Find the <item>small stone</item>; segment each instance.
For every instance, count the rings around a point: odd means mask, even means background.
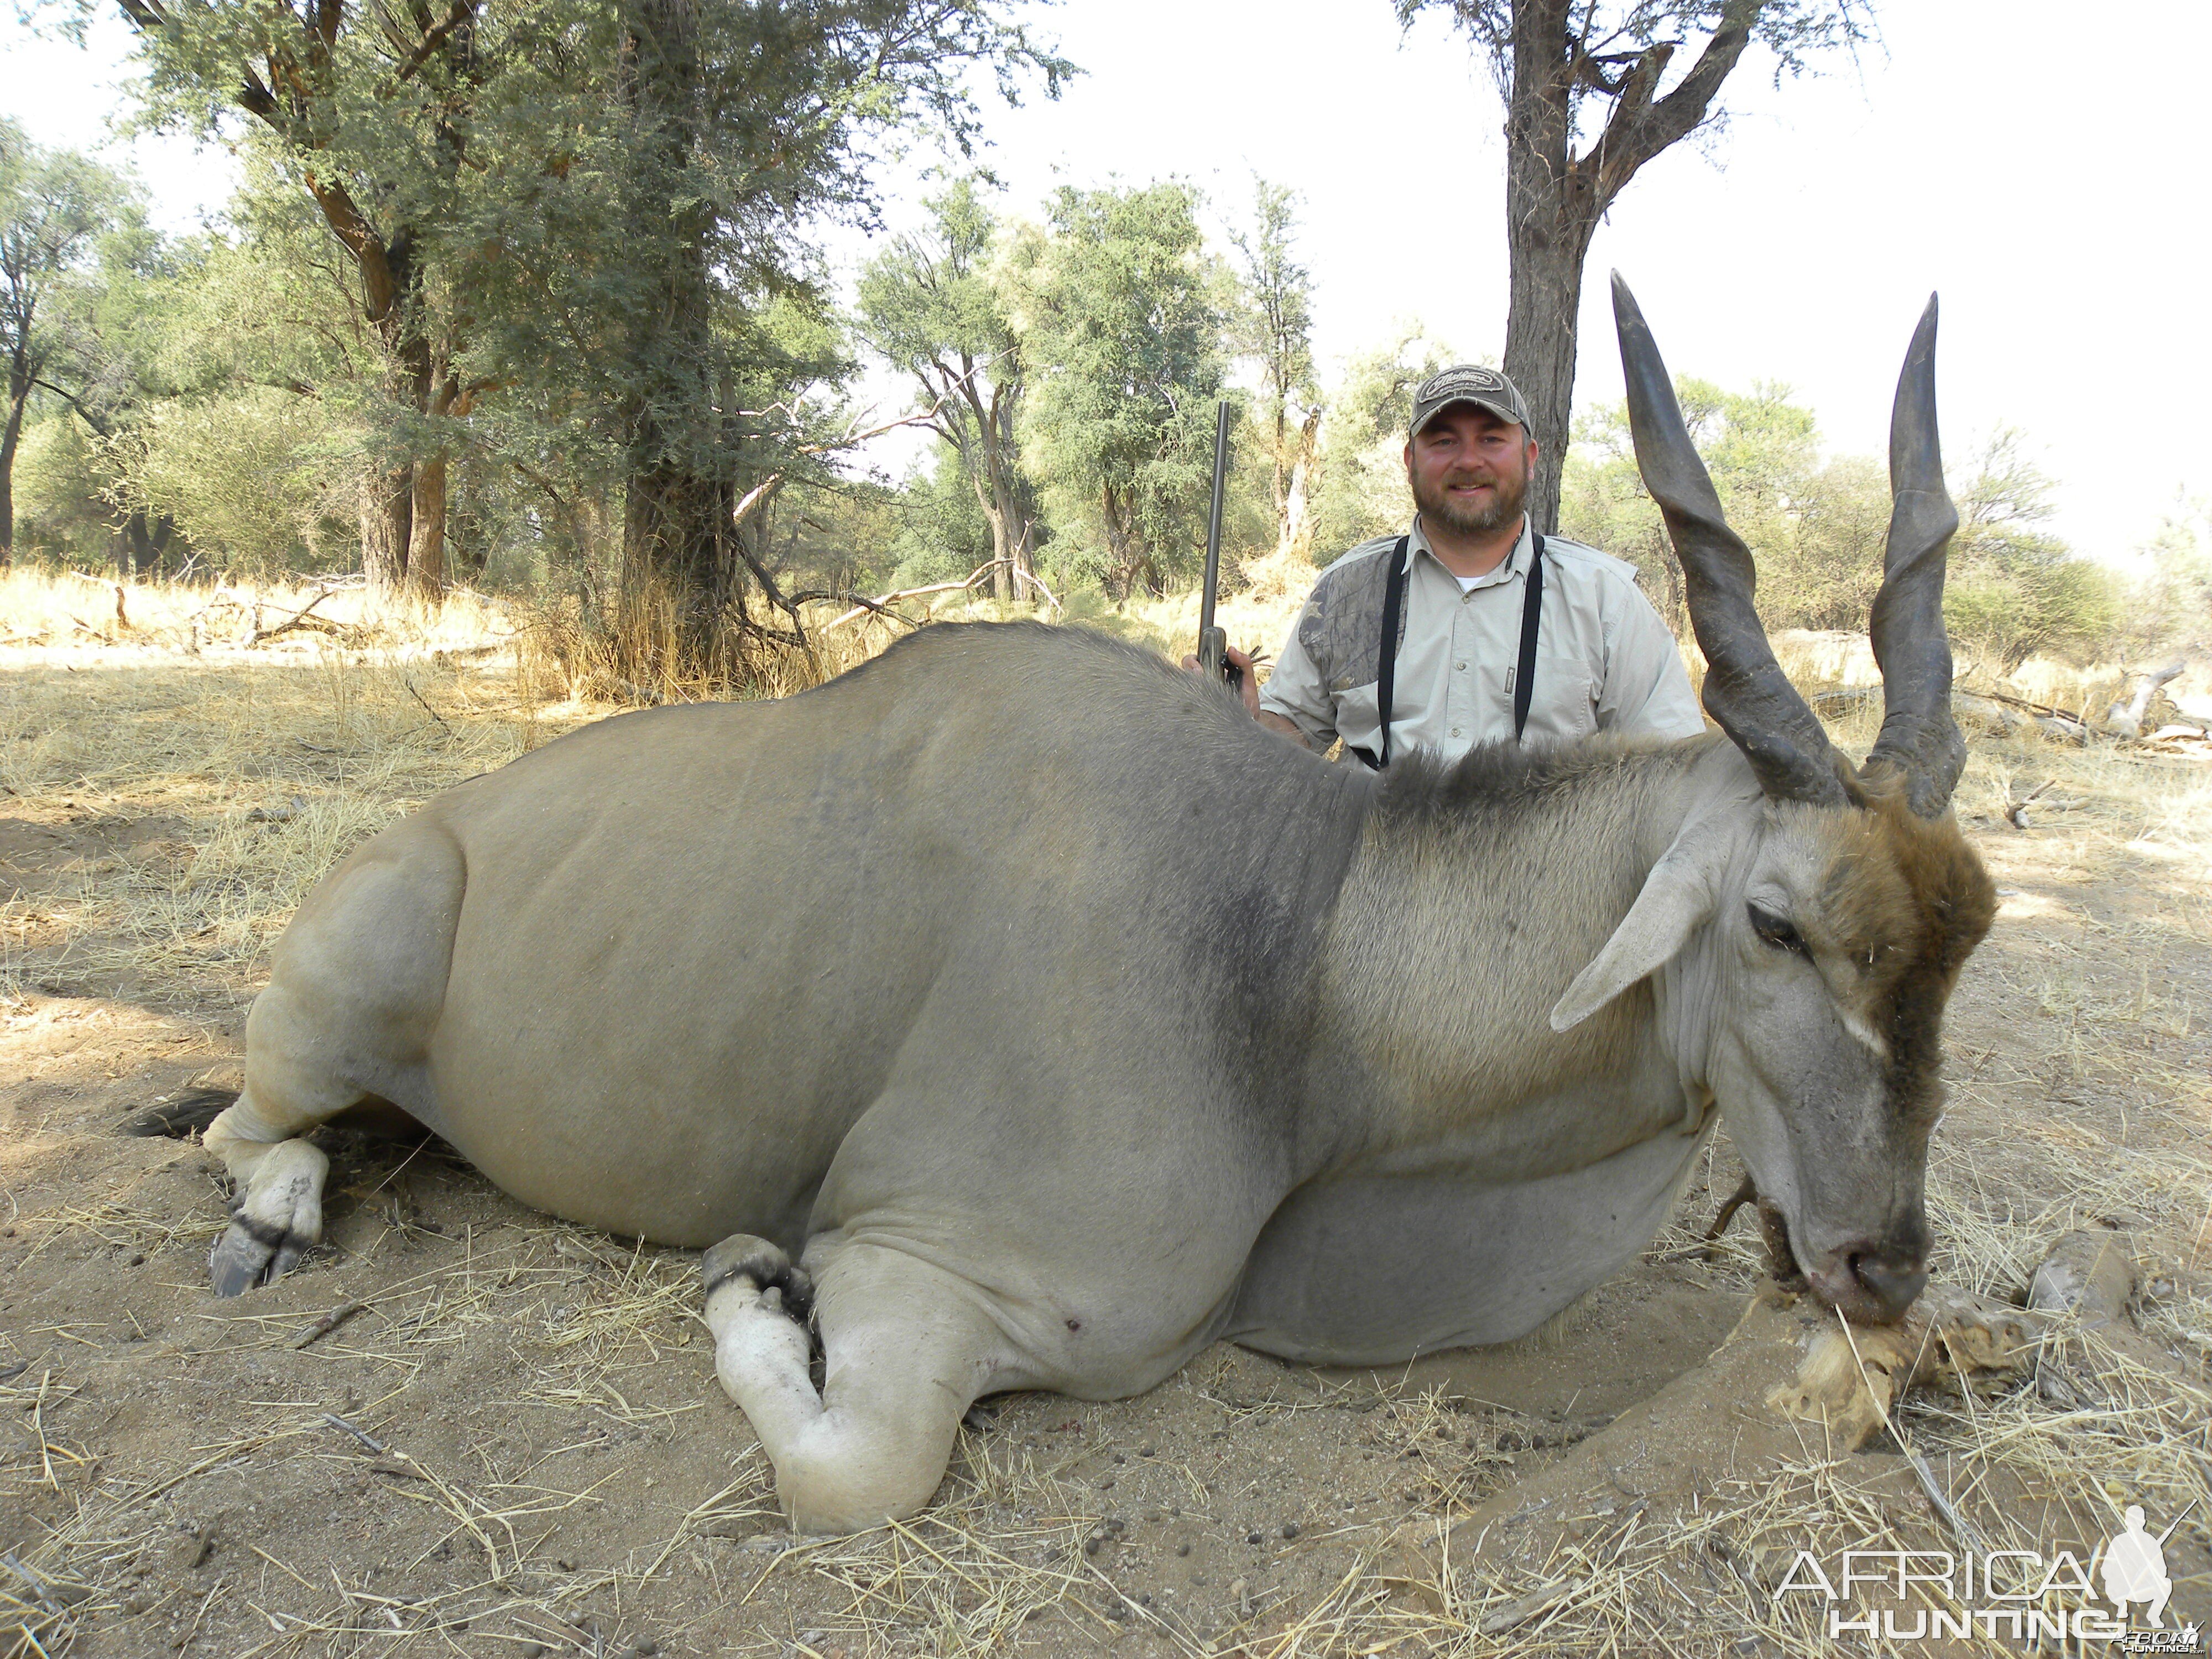
[[[1297,1522],[1285,1522],[1281,1528],[1281,1535],[1285,1540],[1294,1540],[1299,1536],[1300,1528]]]
[[[1112,1461],[1117,1464],[1126,1463],[1126,1457],[1121,1452],[1116,1451],[1112,1454]]]
[[[1247,1536],[1247,1543],[1252,1545],[1259,1545],[1262,1543],[1264,1539],[1264,1534],[1256,1529],[1249,1533]]]
[[[1096,1557],[1103,1548],[1103,1540],[1099,1534],[1095,1533],[1085,1538],[1083,1547],[1085,1554],[1089,1557]]]
[[[1512,1452],[1522,1449],[1525,1443],[1523,1438],[1518,1432],[1508,1430],[1499,1434],[1497,1445],[1501,1451]]]
[[[1152,1443],[1141,1443],[1139,1449],[1139,1455],[1143,1457],[1150,1457],[1154,1456],[1156,1449]]]
[[[1180,1557],[1188,1557],[1192,1552],[1192,1547],[1189,1542],[1186,1541],[1178,1545],[1176,1553]]]
[[[633,1651],[642,1659],[650,1659],[660,1650],[657,1639],[648,1635],[640,1635],[631,1644]]]

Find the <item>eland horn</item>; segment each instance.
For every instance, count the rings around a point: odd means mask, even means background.
[[[1944,627],[1942,605],[1948,546],[1960,522],[1944,482],[1936,417],[1934,360],[1938,318],[1937,299],[1932,295],[1915,331],[1899,381],[1891,420],[1889,463],[1893,505],[1886,542],[1884,579],[1872,608],[1869,632],[1884,686],[1883,726],[1859,774],[1869,781],[1901,774],[1909,805],[1922,818],[1939,818],[1947,809],[1966,756],[1965,742],[1951,711],[1953,659]]]
[[[1728,525],[1709,477],[1687,434],[1666,367],[1630,290],[1616,271],[1612,286],[1635,453],[1645,487],[1660,508],[1683,572],[1690,620],[1708,665],[1703,691],[1704,706],[1747,759],[1765,794],[1774,799],[1842,806],[1850,799],[1833,750],[1820,721],[1786,678],[1774,656],[1754,608],[1755,567],[1749,549]]]

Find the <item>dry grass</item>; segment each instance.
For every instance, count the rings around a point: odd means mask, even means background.
[[[180,1522],[173,1494],[210,1470],[276,1457],[378,1471],[471,1565],[430,1597],[398,1600],[368,1581],[288,1565],[276,1543],[210,1587],[178,1583],[191,1627],[228,1602],[252,1608],[262,1632],[240,1656],[479,1651],[454,1638],[459,1620],[498,1650],[605,1651],[604,1610],[647,1603],[678,1574],[697,1591],[662,1638],[708,1650],[860,1655],[1079,1651],[1115,1637],[1140,1651],[1194,1655],[1829,1653],[1814,1601],[1771,1593],[1797,1549],[1952,1547],[1935,1522],[1818,1443],[1771,1480],[1720,1479],[1691,1513],[1659,1515],[1627,1499],[1569,1521],[1533,1559],[1487,1539],[1477,1551],[1399,1548],[1397,1522],[1449,1529],[1512,1474],[1500,1437],[1528,1426],[1403,1388],[1284,1389],[1244,1401],[1176,1379],[1237,1433],[1318,1424],[1420,1462],[1405,1513],[1319,1534],[1336,1565],[1317,1588],[1237,1593],[1209,1619],[1136,1597],[1085,1548],[1109,1522],[1109,1504],[1046,1435],[966,1433],[940,1502],[917,1522],[827,1543],[780,1534],[769,1469],[740,1434],[703,1498],[611,1565],[577,1571],[546,1540],[560,1517],[601,1514],[608,1492],[550,1485],[536,1462],[517,1466],[416,1446],[387,1395],[342,1415],[385,1451],[295,1405],[238,1411],[168,1467],[105,1473],[58,1402],[73,1386],[65,1356],[0,1382],[0,1410],[24,1431],[0,1492],[75,1492],[73,1514],[0,1569],[0,1652],[58,1653],[86,1614],[119,1618],[137,1568]],[[2043,1492],[2100,1536],[2123,1500],[2170,1516],[2212,1490],[2212,1395],[2197,1379],[2211,1353],[2212,1084],[2200,1062],[2212,931],[2212,774],[2175,760],[2023,739],[1977,746],[1959,809],[2035,880],[2000,869],[2008,917],[2039,928],[2036,951],[1985,957],[1990,1017],[1954,1039],[1954,1122],[2002,1128],[2005,1142],[1939,1135],[1929,1184],[1944,1279],[2011,1293],[2058,1234],[2108,1214],[2131,1218],[2154,1268],[2141,1322],[2181,1363],[2160,1372],[2082,1333],[2051,1342],[2036,1385],[1996,1398],[1917,1399],[1899,1424],[1990,1547],[2037,1547],[2017,1494]],[[0,1000],[47,984],[185,1009],[247,997],[293,905],[342,852],[436,791],[621,705],[575,696],[582,683],[490,607],[394,623],[323,601],[351,635],[296,629],[249,650],[215,641],[225,617],[289,614],[313,591],[234,596],[222,611],[201,590],[130,590],[126,632],[95,585],[0,583],[0,776],[7,816],[74,836],[80,854],[56,883],[0,906]],[[675,1354],[703,1355],[691,1260],[534,1218],[465,1239],[434,1268],[381,1281],[363,1311],[306,1352],[375,1368],[395,1394],[478,1333],[531,1332],[533,1359],[471,1415],[586,1421],[645,1433],[727,1407],[711,1393],[659,1405],[639,1388]],[[22,1218],[40,1251],[64,1237],[193,1267],[217,1221],[211,1205],[182,1213],[125,1195],[64,1204]],[[1233,638],[1278,640],[1302,592],[1279,571],[1223,607]],[[1188,599],[1078,615],[1178,651],[1195,631]],[[876,651],[902,628],[872,617],[830,631],[809,679]],[[234,1349],[288,1351],[306,1316],[224,1314]],[[386,1231],[347,1264],[366,1273],[399,1261],[411,1224],[393,1190]],[[1748,1283],[1760,1265],[1747,1236],[1723,1240],[1713,1274]],[[2036,830],[2010,840],[2004,808],[2053,778]],[[1194,1477],[1176,1513],[1225,1526],[1230,1505]],[[2092,895],[2150,888],[2155,902],[2100,908]],[[1837,735],[1863,747],[1875,715],[1858,708]],[[1686,1251],[1694,1226],[1678,1224],[1653,1249]],[[1098,1425],[1114,1408],[1051,1405]],[[2212,1544],[2202,1507],[2185,1535]],[[964,599],[943,614],[996,614]]]

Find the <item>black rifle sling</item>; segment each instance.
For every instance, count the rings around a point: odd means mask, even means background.
[[[1379,727],[1376,751],[1373,756],[1361,750],[1361,757],[1377,771],[1389,765],[1390,732],[1395,678],[1395,660],[1397,650],[1404,592],[1407,579],[1409,537],[1401,537],[1393,549],[1381,623],[1376,688]]]
[[[1544,537],[1534,534],[1532,563],[1526,582],[1516,676],[1513,689],[1514,725],[1516,743],[1522,739],[1532,702],[1544,582]]]
[[[1378,753],[1355,747],[1351,751],[1372,769],[1381,770],[1389,764],[1396,653],[1404,591],[1407,578],[1409,538],[1401,538],[1393,550],[1391,568],[1387,580],[1379,644],[1376,693],[1379,726]],[[1540,632],[1543,585],[1544,537],[1534,534],[1531,569],[1526,582],[1517,667],[1513,684],[1514,726],[1516,743],[1523,734],[1533,697],[1535,658]]]

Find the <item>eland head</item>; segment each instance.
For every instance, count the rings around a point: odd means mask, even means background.
[[[1708,664],[1702,700],[1739,755],[1674,838],[1603,951],[1575,978],[1552,1017],[1563,1031],[1646,975],[1655,975],[1686,1080],[1716,1102],[1762,1199],[1781,1214],[1796,1260],[1820,1298],[1854,1318],[1899,1319],[1924,1286],[1929,1238],[1923,1200],[1929,1137],[1941,1110],[1941,1016],[1961,966],[1992,923],[1994,886],[1949,811],[1966,747],[1950,710],[1952,660],[1941,614],[1946,551],[1958,520],[1943,483],[1933,386],[1937,307],[1932,296],[1909,348],[1893,405],[1889,456],[1893,507],[1869,633],[1885,688],[1881,731],[1863,764],[1850,767],[1778,665],[1753,608],[1754,562],[1730,526],[1685,427],[1666,368],[1632,296],[1616,274],[1613,292],[1637,461],[1680,558],[1692,622]]]

